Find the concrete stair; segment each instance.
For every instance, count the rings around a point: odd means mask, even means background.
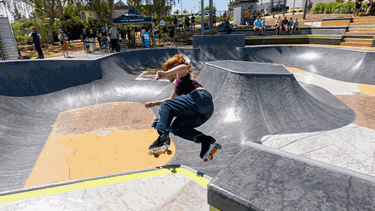
[[[7,17],[0,17],[0,42],[5,60],[16,60],[19,58],[19,54],[16,41],[12,32],[12,30],[11,26]]]
[[[352,19],[347,32],[345,33],[344,37],[344,41],[340,43],[340,45],[349,46],[354,46],[371,47],[373,42],[373,38],[375,35],[375,17],[370,17],[366,16],[364,17],[356,17]]]
[[[353,38],[344,38],[344,42],[341,42],[340,45],[349,46],[360,46],[371,47],[372,45],[373,39],[369,39]]]

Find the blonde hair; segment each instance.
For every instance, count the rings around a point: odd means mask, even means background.
[[[187,61],[182,54],[177,54],[179,55],[176,55],[171,58],[163,65],[162,69],[163,71],[167,71],[179,65],[183,64],[187,65],[189,73],[190,72],[192,72],[190,63],[188,62]]]

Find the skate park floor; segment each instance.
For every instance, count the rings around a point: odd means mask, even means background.
[[[206,187],[211,178],[207,176],[198,177],[195,170],[186,166],[172,166],[168,167],[151,168],[147,170],[136,171],[99,178],[92,180],[84,179],[73,184],[67,185],[65,190],[58,186],[47,189],[36,190],[7,197],[0,196],[0,210],[40,210],[44,207],[51,210],[110,210],[216,210],[207,204],[207,192]],[[375,90],[373,86],[339,81],[298,69],[288,67],[302,87],[306,84],[312,84],[327,90],[344,102],[356,112],[357,118],[354,123],[338,129],[321,132],[274,135],[264,136],[261,141],[263,145],[320,161],[375,177],[374,163],[375,159],[375,121],[373,116],[364,114],[374,114],[374,108],[370,105],[375,101],[371,98],[375,95]],[[368,103],[359,109],[355,108],[356,104],[349,104],[356,98]],[[102,57],[101,53],[92,53],[92,59]],[[87,54],[75,55],[75,59],[83,59]],[[122,204],[114,203],[122,200]],[[349,96],[349,100],[345,99]]]

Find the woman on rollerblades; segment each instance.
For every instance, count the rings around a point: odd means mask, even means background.
[[[149,149],[159,147],[170,144],[169,132],[182,138],[193,141],[201,144],[201,150],[200,157],[206,161],[207,159],[212,159],[210,153],[213,148],[222,148],[213,137],[205,135],[201,132],[196,130],[195,128],[200,126],[208,120],[212,115],[214,111],[214,107],[211,94],[200,85],[193,77],[190,63],[186,61],[187,60],[180,54],[172,57],[163,65],[162,70],[164,71],[158,71],[155,79],[157,80],[165,78],[171,82],[176,81],[173,93],[170,98],[155,102],[149,102],[145,104],[146,109],[155,106],[160,106],[159,112],[155,120],[151,126],[156,129],[159,135],[158,139],[151,145]],[[174,117],[176,117],[173,122],[172,121]]]

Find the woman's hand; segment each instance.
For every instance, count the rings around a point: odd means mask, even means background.
[[[155,102],[149,102],[145,104],[145,107],[148,109],[157,105]]]
[[[155,80],[163,79],[166,78],[165,72],[161,71],[159,71],[156,73],[156,77]]]

